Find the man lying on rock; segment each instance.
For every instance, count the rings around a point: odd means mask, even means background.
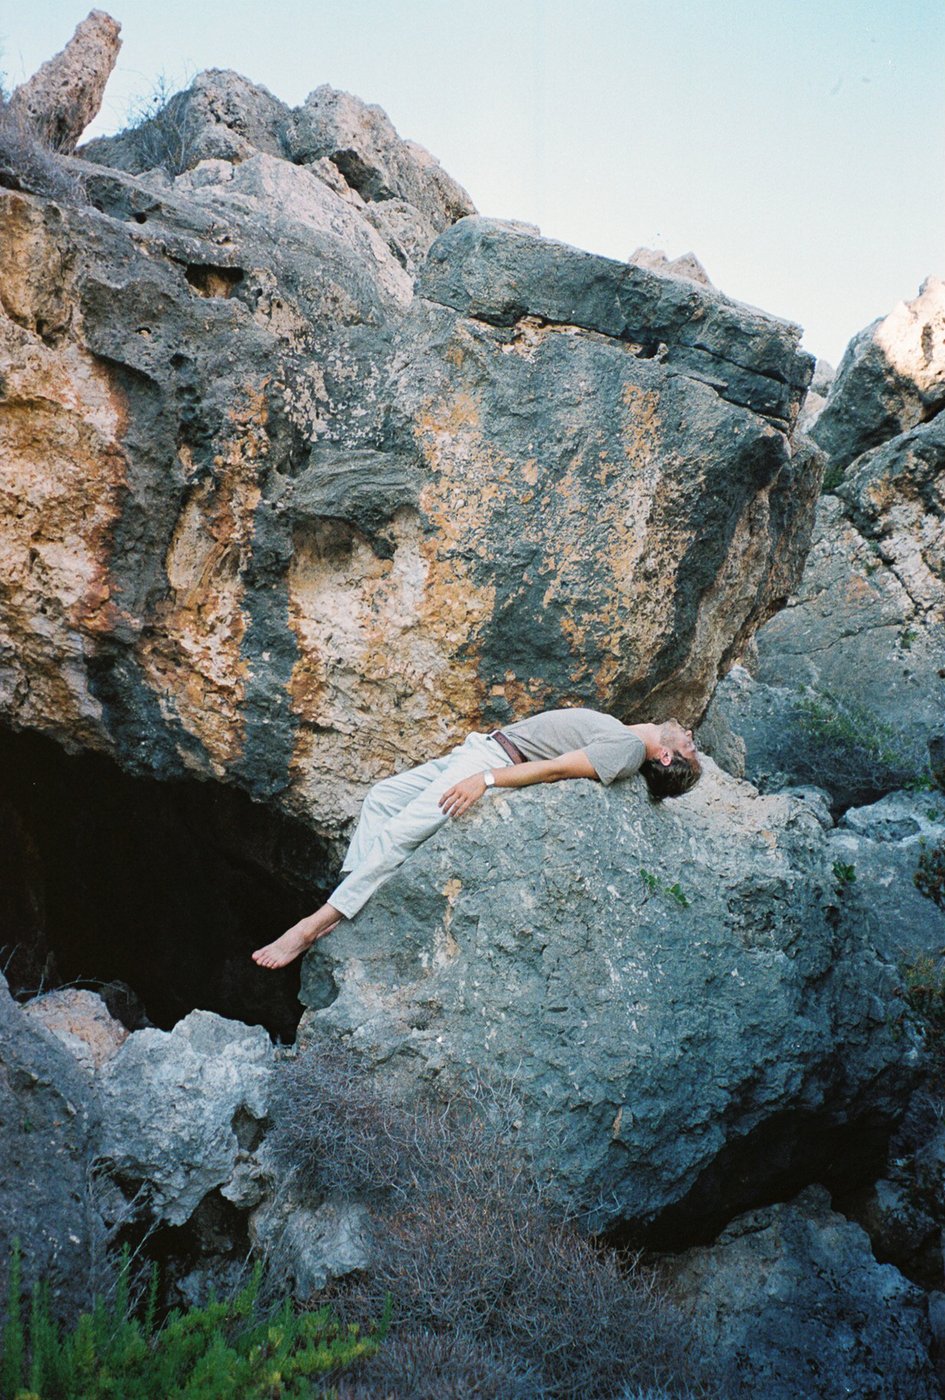
[[[260,966],[275,969],[286,965],[344,920],[352,918],[378,888],[391,877],[408,855],[451,817],[461,816],[491,788],[515,788],[572,778],[592,779],[607,784],[641,772],[654,798],[677,796],[689,790],[702,774],[691,732],[675,721],[626,725],[613,717],[584,707],[545,711],[488,734],[473,732],[447,755],[376,783],[364,799],[358,823],[341,868],[345,877],[322,907],[251,956]]]

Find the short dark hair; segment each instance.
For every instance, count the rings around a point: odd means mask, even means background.
[[[640,769],[652,796],[657,799],[681,795],[689,791],[699,780],[702,775],[702,769],[697,759],[688,759],[674,751],[671,763],[664,765],[657,759],[646,759]]]

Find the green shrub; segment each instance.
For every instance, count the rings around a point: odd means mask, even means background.
[[[849,699],[842,699],[827,692],[807,692],[797,696],[795,708],[796,724],[801,739],[793,756],[794,771],[800,780],[824,787],[846,804],[873,801],[893,791],[930,785],[927,756],[921,737],[897,729],[883,720],[868,707]]]
[[[162,1326],[156,1327],[157,1273],[153,1268],[143,1320],[134,1317],[129,1302],[129,1250],[125,1247],[114,1301],[108,1306],[99,1295],[90,1313],[84,1313],[65,1334],[51,1319],[47,1283],[34,1284],[29,1324],[22,1317],[20,1248],[16,1242],[9,1270],[8,1315],[0,1351],[0,1376],[3,1397],[24,1400],[164,1400],[197,1400],[288,1400],[330,1395],[325,1389],[340,1372],[377,1353],[387,1328],[387,1317],[366,1336],[355,1323],[342,1325],[327,1308],[300,1312],[288,1297],[276,1310],[264,1311],[257,1305],[263,1266],[257,1264],[247,1285],[230,1300],[212,1300],[203,1307],[171,1312]]]
[[[917,867],[913,877],[916,886],[922,894],[933,901],[941,910],[945,911],[945,840],[941,840],[937,844],[930,846],[923,841],[921,848]]]
[[[940,1075],[945,1069],[945,960],[926,954],[899,966],[903,981],[903,994],[913,1016],[922,1028],[926,1048],[933,1066]]]

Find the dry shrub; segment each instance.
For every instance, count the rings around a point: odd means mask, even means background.
[[[628,1387],[654,1387],[669,1397],[692,1393],[696,1366],[684,1318],[661,1295],[637,1258],[598,1248],[571,1223],[557,1219],[511,1144],[507,1114],[486,1100],[482,1085],[447,1105],[398,1104],[365,1073],[354,1054],[336,1044],[314,1046],[289,1063],[272,1104],[269,1143],[275,1159],[294,1175],[294,1187],[303,1197],[354,1196],[370,1202],[375,1220],[375,1252],[371,1270],[332,1285],[333,1302],[353,1320],[380,1314],[389,1293],[394,1299],[395,1356],[410,1357],[417,1379],[391,1390],[399,1398],[449,1394],[451,1367],[467,1370],[498,1358],[510,1390],[458,1389],[454,1393],[611,1399]],[[375,1363],[382,1369],[391,1342]]]
[[[541,1376],[519,1364],[497,1345],[456,1332],[445,1334],[422,1330],[404,1330],[388,1338],[380,1352],[363,1367],[356,1377],[343,1377],[337,1387],[337,1400],[403,1400],[474,1400],[534,1400],[543,1393]]]
[[[8,94],[0,89],[0,187],[24,192],[68,204],[88,204],[88,196],[81,178],[73,174],[63,166],[53,146],[46,140],[40,127],[36,126],[24,112],[11,104]]]

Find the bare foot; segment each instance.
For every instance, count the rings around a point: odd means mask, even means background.
[[[324,906],[316,914],[300,921],[274,942],[253,952],[252,958],[259,966],[274,969],[286,966],[320,938],[331,932],[341,921],[342,916],[328,906]]]

